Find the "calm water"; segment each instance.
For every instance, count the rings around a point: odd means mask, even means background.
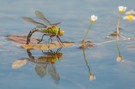
[[[135,4],[135,0],[126,1],[120,0],[114,1],[116,0],[65,0],[67,1],[59,0],[54,1],[50,0],[11,0],[0,0],[0,89],[60,89],[118,89],[135,89],[135,72],[134,67],[135,69],[135,54],[134,56],[135,49],[130,49],[129,46],[135,45],[135,41],[120,41],[119,46],[121,53],[125,60],[122,64],[121,62],[116,62],[116,58],[118,55],[115,42],[113,42],[93,47],[85,50],[88,64],[87,66],[84,59],[82,50],[76,47],[82,39],[86,31],[89,26],[89,21],[90,15],[94,14],[98,16],[98,21],[94,24],[90,33],[89,34],[88,39],[89,39],[96,43],[104,42],[105,41],[104,37],[115,30],[117,22],[117,8],[120,4],[128,7],[128,10],[135,9],[134,4]],[[48,64],[47,74],[36,71],[36,69],[40,68],[44,70],[46,65],[44,64],[37,64],[27,60],[27,64],[20,68],[16,69],[12,69],[12,63],[17,60],[29,58],[26,50],[19,48],[19,45],[7,40],[5,37],[7,35],[27,35],[28,33],[34,26],[33,24],[25,22],[20,18],[23,16],[28,16],[37,19],[34,14],[35,10],[41,10],[51,22],[63,22],[59,26],[65,31],[65,35],[62,38],[62,40],[67,41],[74,41],[75,45],[69,48],[64,48],[60,51],[63,55],[63,58],[60,58],[54,65]],[[123,29],[122,31],[130,36],[135,36],[134,27],[135,29],[135,22],[130,22],[121,20],[121,24]],[[38,57],[43,56],[42,52],[37,50],[32,51],[33,56]],[[89,72],[88,65],[90,68],[91,72],[96,76],[96,80],[89,80]],[[55,74],[55,77],[50,76]]]

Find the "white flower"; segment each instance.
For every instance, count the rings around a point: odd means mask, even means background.
[[[92,14],[90,19],[93,23],[94,22],[99,18],[97,16],[93,15]]]
[[[127,19],[127,20],[131,21],[135,20],[135,16],[133,15],[126,15],[128,16],[124,16],[123,19]]]
[[[126,11],[127,7],[123,6],[119,6],[118,8],[120,13],[124,13]]]
[[[129,10],[131,11],[128,11],[124,14],[129,15],[135,15],[135,11],[133,10]]]
[[[127,11],[125,14],[127,15],[122,18],[130,21],[131,21],[135,20],[135,11],[133,10],[129,10],[131,11]]]

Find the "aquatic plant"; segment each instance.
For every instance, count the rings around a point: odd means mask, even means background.
[[[131,11],[127,11],[125,14],[127,15],[123,16],[123,19],[130,21],[131,21],[135,20],[135,11],[133,10],[129,10]]]
[[[126,11],[127,7],[123,6],[120,6],[118,7],[119,13],[117,25],[117,29],[116,32],[117,32],[116,36],[117,40],[119,35],[120,35],[120,19],[122,14]]]
[[[82,42],[82,48],[87,48],[88,47],[87,44],[86,37],[87,37],[90,30],[92,26],[92,24],[98,20],[98,17],[94,15],[91,15],[90,19],[90,23],[91,22],[89,27],[87,31],[86,30],[86,34],[85,34],[83,39]]]
[[[118,43],[119,42],[120,30],[120,22],[121,14],[125,12],[127,8],[128,7],[123,6],[119,6],[118,8],[120,15],[119,13],[117,26],[116,33],[116,47],[118,51],[118,56],[116,60],[117,61],[119,62],[124,60],[122,55],[121,54]]]

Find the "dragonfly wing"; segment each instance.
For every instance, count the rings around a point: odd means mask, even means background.
[[[41,11],[35,11],[35,13],[37,17],[45,22],[47,22],[50,26],[51,24],[51,23],[44,15]]]
[[[48,72],[54,80],[58,81],[59,80],[60,80],[59,74],[57,72],[54,64],[50,64],[48,67]]]
[[[56,23],[50,25],[58,25],[62,22],[58,22]]]
[[[41,77],[44,77],[46,75],[47,71],[46,72],[47,66],[47,64],[44,65],[36,64],[35,69],[36,73]]]
[[[37,25],[41,25],[45,27],[47,27],[47,26],[33,19],[29,17],[23,17],[21,18],[28,22],[30,22]]]

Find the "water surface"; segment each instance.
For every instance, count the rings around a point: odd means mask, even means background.
[[[54,1],[50,0],[17,0],[0,0],[0,66],[1,64],[0,71],[0,88],[3,89],[38,89],[70,89],[114,89],[135,89],[135,76],[134,78],[135,72],[134,68],[135,66],[135,60],[134,49],[130,49],[129,46],[135,45],[135,41],[119,41],[119,47],[122,55],[125,59],[125,62],[121,63],[122,62],[116,62],[116,58],[118,54],[116,47],[115,41],[106,44],[93,47],[85,50],[88,64],[92,73],[96,76],[96,80],[89,80],[89,71],[84,59],[82,50],[76,47],[82,39],[86,31],[89,26],[90,20],[89,22],[90,15],[94,14],[98,16],[98,20],[93,26],[91,30],[87,39],[92,41],[98,43],[105,41],[104,37],[115,30],[117,22],[118,13],[117,8],[120,4],[121,5],[127,6],[128,10],[135,9],[134,6],[135,1],[133,0],[128,1],[118,0],[117,1],[113,0],[66,0],[68,1],[58,0]],[[60,51],[63,55],[63,58],[59,59],[54,65],[49,64],[47,68],[55,68],[55,72],[60,76],[58,80],[53,79],[49,73],[42,77],[35,71],[36,64],[30,61],[27,62],[27,64],[20,68],[16,69],[12,69],[11,65],[15,61],[20,59],[29,58],[26,50],[20,48],[18,44],[13,43],[5,38],[6,35],[27,35],[30,30],[36,26],[26,22],[21,19],[21,17],[26,16],[34,18],[38,20],[34,13],[36,9],[42,11],[51,22],[63,22],[59,25],[65,32],[65,33],[61,40],[68,41],[74,41],[75,45],[69,48],[64,48]],[[134,31],[135,25],[134,27],[135,22],[130,22],[121,20],[121,24],[124,29],[122,31],[130,36],[134,36]],[[43,56],[42,52],[37,50],[32,51],[34,57],[38,57]],[[37,33],[37,37],[41,37],[38,35]]]

